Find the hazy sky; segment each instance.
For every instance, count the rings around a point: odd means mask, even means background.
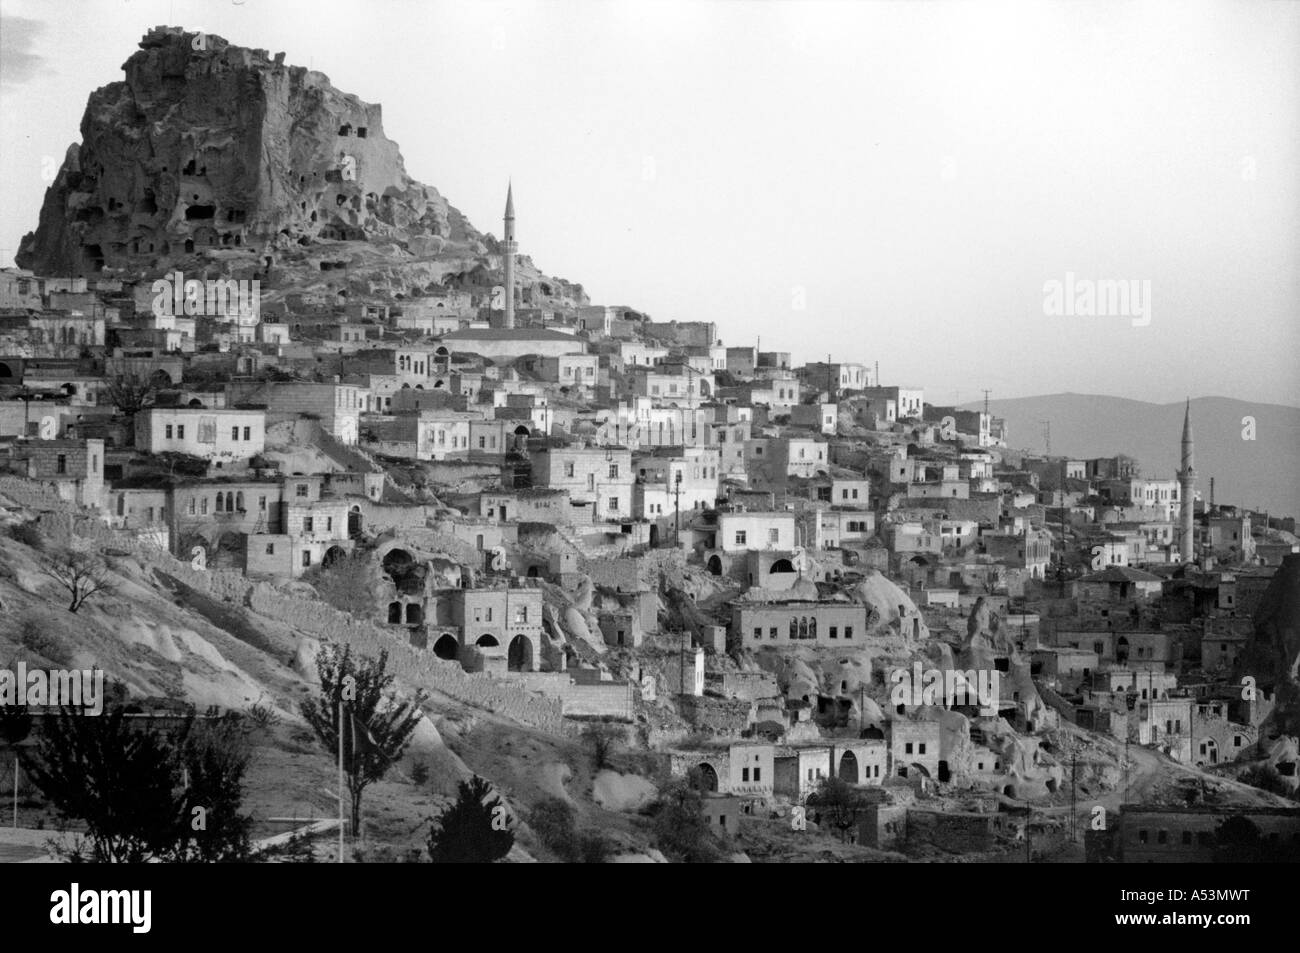
[[[883,381],[924,386],[934,402],[1072,391],[1172,402],[1190,393],[1300,406],[1300,3],[784,3],[482,2],[143,0],[72,2],[0,2],[0,261],[9,265],[22,233],[34,229],[45,186],[41,166],[74,143],[90,89],[122,78],[120,67],[149,27],[165,23],[211,32],[325,72],[337,87],[383,105],[385,132],[400,144],[409,174],[438,188],[481,229],[499,234],[506,179],[513,176],[521,249],[547,272],[583,283],[595,303],[630,304],[661,320],[713,320],[724,342],[792,351],[797,362],[825,356],[880,363]],[[1044,284],[1082,279],[1150,281],[1150,317],[1046,315]]]

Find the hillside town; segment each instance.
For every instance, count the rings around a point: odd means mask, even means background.
[[[335,641],[369,657],[385,651],[403,692],[426,691],[425,714],[449,738],[440,705],[493,723],[497,744],[580,746],[596,724],[612,730],[622,762],[596,766],[588,823],[615,829],[616,855],[664,859],[664,849],[610,815],[636,816],[664,785],[680,782],[697,792],[705,822],[729,855],[754,859],[1058,859],[1098,862],[1221,860],[1224,822],[1245,817],[1276,856],[1300,856],[1300,698],[1295,673],[1300,547],[1294,518],[1215,498],[1213,476],[1196,468],[1196,415],[1184,407],[1177,472],[1154,472],[1127,455],[1084,460],[1035,453],[987,409],[942,405],[921,382],[893,375],[889,341],[846,329],[841,352],[799,364],[795,340],[746,340],[745,329],[588,300],[582,286],[540,273],[514,237],[529,197],[504,182],[500,237],[477,233],[432,190],[407,179],[373,108],[329,89],[329,136],[314,167],[299,150],[284,173],[304,183],[261,229],[254,198],[233,193],[220,172],[219,126],[158,151],[148,180],[115,172],[96,130],[51,188],[40,227],[0,276],[0,520],[80,552],[115,579],[116,594],[62,620],[73,654],[106,666],[144,710],[179,703],[236,709],[262,689],[288,720],[313,673],[305,646]],[[175,95],[161,76],[194,76],[202,56],[281,75],[282,59],[158,27],[126,67],[139,100]],[[4,613],[62,612],[63,590],[32,575],[48,553],[14,538],[2,548]],[[264,632],[263,673],[232,649],[201,651],[177,634],[200,623],[151,613],[188,612],[256,647],[244,628]],[[479,770],[524,823],[527,787]],[[826,797],[836,778],[854,799],[848,819]],[[75,641],[85,618],[102,634],[101,651]],[[268,799],[268,817],[292,812]]]

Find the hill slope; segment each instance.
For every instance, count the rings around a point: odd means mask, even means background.
[[[1204,397],[1191,400],[1199,492],[1208,499],[1210,477],[1216,478],[1215,501],[1266,509],[1275,514],[1300,516],[1300,408],[1246,402],[1224,397]],[[1086,458],[1130,454],[1140,462],[1143,476],[1172,477],[1178,468],[1184,405],[1151,403],[1115,397],[1067,393],[989,402],[992,414],[1006,419],[1012,447],[1043,453],[1042,420],[1050,421],[1052,454]],[[1255,440],[1243,440],[1243,417],[1255,418]],[[971,403],[963,409],[978,410],[983,405]]]

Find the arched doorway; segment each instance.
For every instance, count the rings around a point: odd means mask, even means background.
[[[789,573],[793,574],[795,570],[791,560],[783,558],[778,560],[773,563],[769,571],[770,574]]]
[[[478,638],[475,644],[480,648],[494,648],[499,647],[499,642],[492,634],[484,634]]]
[[[406,624],[418,624],[422,623],[422,607],[416,603],[408,603],[406,607]]]
[[[533,658],[533,649],[531,641],[523,635],[517,635],[511,640],[508,650],[508,669],[512,671],[534,671]]]
[[[348,517],[348,532],[350,537],[355,537],[361,534],[363,523],[363,517],[359,506],[354,505],[349,512]]]
[[[446,660],[454,660],[458,657],[459,645],[456,639],[450,634],[445,634],[436,641],[434,648],[434,652],[437,657]]]
[[[330,546],[323,555],[322,560],[322,565],[328,567],[344,557],[344,551],[339,546]]]
[[[709,762],[702,762],[696,766],[696,776],[699,789],[706,792],[717,792],[719,787],[719,781],[716,769]]]
[[[852,751],[845,751],[840,760],[838,775],[841,780],[853,784],[858,784],[860,779],[858,760]]]
[[[399,592],[418,592],[422,587],[423,580],[419,572],[419,568],[413,556],[408,551],[398,548],[389,551],[384,557],[381,564],[384,571],[392,580]]]
[[[707,568],[712,575],[718,576],[722,576],[722,565],[720,557],[715,554],[708,559]]]

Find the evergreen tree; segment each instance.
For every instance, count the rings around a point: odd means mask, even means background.
[[[429,855],[434,863],[490,863],[505,857],[514,843],[515,836],[510,826],[505,807],[486,780],[476,775],[471,780],[460,782],[457,801],[434,822],[428,840]]]

